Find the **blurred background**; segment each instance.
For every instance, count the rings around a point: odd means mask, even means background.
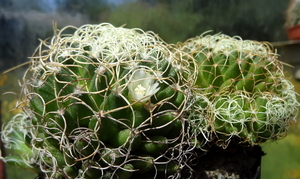
[[[1,74],[6,70],[26,62],[39,44],[43,40],[53,35],[53,22],[57,23],[57,27],[60,29],[68,25],[79,26],[90,23],[97,24],[107,21],[115,26],[124,26],[130,28],[140,28],[146,31],[153,31],[168,43],[182,42],[189,38],[200,35],[205,32],[211,30],[213,34],[221,32],[231,36],[239,36],[243,39],[271,42],[281,56],[281,60],[287,63],[292,61],[292,65],[300,64],[300,59],[290,56],[287,49],[291,43],[286,33],[286,12],[290,4],[290,0],[183,0],[77,0],[0,0],[0,94],[9,91],[18,93],[18,79],[22,78],[26,65],[6,74]],[[295,123],[291,127],[288,135],[285,139],[271,143],[262,144],[265,155],[262,161],[262,179],[300,179],[300,123]],[[18,111],[10,111],[15,105],[16,98],[14,94],[1,95],[2,105],[2,123],[7,121]],[[33,179],[36,175],[14,168],[7,165],[6,169],[7,179]],[[287,76],[294,84],[296,89],[300,94],[300,84],[294,77],[294,69],[290,68],[285,68]],[[300,53],[300,46],[297,50],[297,41],[292,41],[292,46]],[[12,151],[6,151],[7,156]]]

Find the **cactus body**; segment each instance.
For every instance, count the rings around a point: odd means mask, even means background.
[[[37,155],[35,159],[46,177],[51,178],[59,177],[67,178],[75,176],[81,178],[96,178],[109,176],[111,178],[130,178],[133,173],[142,173],[153,172],[156,158],[161,158],[165,162],[174,160],[175,164],[179,162],[175,158],[171,159],[165,157],[165,152],[170,154],[168,144],[174,144],[173,151],[180,150],[180,140],[173,140],[181,136],[182,127],[173,128],[173,122],[178,121],[182,125],[182,114],[185,110],[187,98],[185,94],[189,86],[185,77],[193,75],[189,70],[188,65],[183,66],[184,59],[179,58],[175,51],[151,32],[144,32],[138,29],[117,28],[109,24],[102,24],[98,25],[88,25],[80,27],[72,35],[63,35],[63,30],[53,37],[50,44],[42,43],[38,52],[32,59],[27,80],[24,84],[24,95],[28,100],[24,109],[28,115],[28,121],[34,125],[28,125],[29,131],[25,131],[32,137],[27,139],[32,146],[33,150],[44,151],[42,156]],[[165,136],[177,134],[170,141]],[[36,134],[44,136],[38,143]],[[156,136],[160,136],[164,141],[158,140]],[[157,142],[164,142],[158,145]],[[77,168],[79,172],[74,172]]]
[[[25,74],[20,98],[23,112],[14,117],[5,128],[2,137],[6,146],[15,149],[20,156],[6,158],[7,161],[37,173],[44,178],[125,178],[181,178],[185,176],[194,177],[192,166],[199,156],[197,152],[209,150],[210,144],[217,144],[226,147],[233,137],[237,137],[240,142],[255,145],[270,139],[278,139],[284,136],[290,123],[296,116],[298,104],[293,86],[283,75],[282,64],[276,59],[277,55],[271,51],[266,44],[233,38],[220,34],[194,38],[176,46],[167,44],[151,32],[144,32],[139,29],[128,29],[105,24],[87,25],[77,28],[73,34],[63,34],[65,29],[58,32],[49,43],[43,42],[31,59],[29,67]]]
[[[203,131],[196,132],[204,134],[209,141],[215,138],[223,145],[227,144],[233,136],[238,136],[242,142],[246,142],[252,144],[263,142],[269,139],[277,139],[284,136],[291,121],[295,119],[297,112],[298,103],[296,97],[296,93],[293,88],[293,86],[284,76],[281,62],[277,61],[277,54],[270,49],[269,44],[251,41],[243,40],[237,37],[230,37],[223,34],[200,36],[186,41],[181,47],[182,50],[192,55],[195,59],[197,63],[198,73],[197,79],[194,87],[195,91],[196,101],[190,117],[194,124]]]

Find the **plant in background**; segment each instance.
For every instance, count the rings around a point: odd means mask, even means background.
[[[286,14],[286,20],[285,25],[287,34],[289,39],[292,40],[299,40],[300,38],[300,32],[299,28],[300,24],[300,1],[298,0],[291,0],[287,9]]]
[[[286,12],[286,21],[285,26],[288,27],[292,27],[300,24],[300,1],[298,0],[291,0],[288,8]]]
[[[283,77],[282,65],[277,59],[277,55],[271,51],[267,44],[250,41],[244,41],[236,37],[232,38],[221,34],[196,37],[176,46],[167,44],[151,32],[144,32],[139,29],[128,29],[105,24],[87,25],[77,28],[73,34],[62,34],[71,26],[59,31],[49,42],[43,41],[30,61],[30,65],[24,76],[20,99],[25,99],[17,103],[23,111],[14,117],[4,128],[2,138],[7,148],[15,149],[19,156],[6,156],[3,160],[37,173],[41,178],[114,178],[118,179],[137,178],[179,178],[192,177],[194,173],[193,168],[199,152],[209,150],[210,144],[216,144],[225,148],[233,138],[238,138],[239,142],[255,145],[266,141],[282,138],[286,133],[289,124],[296,116],[298,104],[292,84]]]
[[[194,88],[195,103],[191,108],[191,113],[189,116],[193,122],[195,127],[192,131],[196,131],[201,137],[203,134],[208,141],[212,141],[225,148],[233,138],[238,137],[239,142],[255,145],[266,141],[279,139],[285,136],[291,121],[295,120],[299,104],[296,98],[297,94],[294,90],[294,86],[284,76],[282,63],[277,60],[277,54],[271,50],[269,44],[246,40],[236,37],[230,37],[223,34],[218,34],[214,35],[204,35],[190,39],[180,45],[182,50],[187,52],[193,56],[196,61],[198,70],[198,74]]]

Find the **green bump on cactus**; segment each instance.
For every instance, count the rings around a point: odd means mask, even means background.
[[[102,170],[97,169],[97,163],[95,161],[91,160],[85,160],[82,165],[82,169],[86,178],[99,178],[104,174],[100,171]]]
[[[150,140],[144,141],[142,142],[140,146],[140,150],[144,152],[143,153],[153,156],[158,156],[164,153],[166,150],[168,146],[168,142],[166,137],[162,136],[154,136],[149,139]]]
[[[150,116],[150,114],[148,110],[141,104],[143,103],[137,103],[131,108],[133,109],[129,109],[129,111],[124,114],[126,117],[126,118],[123,122],[129,127],[138,128],[136,127],[141,127],[143,126],[145,121],[149,120]],[[121,126],[124,127],[126,126]]]
[[[98,139],[104,142],[108,141],[111,137],[113,135],[118,131],[118,126],[117,122],[112,120],[108,118],[102,117],[104,118],[99,119],[98,117],[91,117],[89,123],[89,128],[93,130],[93,131],[97,133]]]
[[[167,134],[173,128],[174,124],[174,122],[176,119],[177,114],[174,112],[168,112],[162,111],[165,112],[161,115],[153,118],[151,126],[154,128],[152,130],[150,127],[150,130],[145,132],[148,136],[163,135]]]
[[[156,165],[156,169],[161,176],[166,175],[173,174],[177,172],[178,172],[179,168],[179,165],[173,162],[171,162],[164,164]]]
[[[133,174],[134,168],[132,164],[125,164],[123,167],[118,169],[115,173],[113,177],[113,179],[130,179]]]
[[[170,139],[176,138],[180,136],[180,133],[181,135],[184,131],[183,130],[183,126],[182,122],[183,123],[180,119],[176,119],[175,121],[174,119],[171,126],[173,127],[163,136],[165,136]]]
[[[75,166],[65,166],[63,170],[65,174],[66,175],[72,178],[76,178],[79,174],[79,169]]]
[[[191,55],[196,59],[198,71],[198,76],[194,85],[195,105],[192,106],[189,118],[194,126],[201,126],[201,129],[191,127],[191,133],[197,133],[209,141],[217,139],[218,143],[226,147],[227,144],[233,136],[239,137],[242,142],[247,142],[251,144],[255,144],[269,140],[278,139],[284,137],[289,125],[296,117],[299,104],[296,98],[297,94],[294,89],[293,85],[286,79],[283,73],[283,66],[281,62],[277,60],[277,54],[270,48],[270,44],[247,40],[243,40],[238,37],[232,37],[222,34],[215,35],[204,35],[187,40],[184,44],[179,44],[180,49]],[[203,99],[208,99],[205,105],[199,105]],[[202,119],[194,116],[203,116]]]
[[[135,150],[138,148],[141,142],[141,136],[140,134],[135,132],[136,131],[132,131],[129,129],[125,129],[118,131],[113,137],[112,135],[111,144],[115,147],[122,147],[120,146],[127,148],[125,149]]]
[[[150,156],[141,156],[141,157],[137,159],[130,162],[133,166],[135,170],[136,169],[138,170],[137,173],[146,173],[153,169],[154,167],[154,158]]]
[[[32,163],[30,166],[27,162],[24,162],[24,158],[23,158],[20,156],[7,156],[6,155],[5,160],[7,163],[8,164],[13,165],[26,170],[30,171],[34,173],[41,173],[39,166]]]

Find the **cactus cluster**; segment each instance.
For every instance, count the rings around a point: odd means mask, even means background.
[[[250,41],[244,41],[236,37],[231,37],[221,34],[200,36],[175,45],[167,44],[152,32],[145,32],[140,29],[129,29],[121,27],[115,27],[110,24],[105,23],[97,25],[86,25],[75,29],[74,34],[64,34],[70,27],[60,30],[49,42],[43,41],[31,59],[29,68],[25,73],[18,106],[24,111],[15,116],[3,130],[2,138],[7,147],[15,149],[21,156],[8,156],[3,160],[38,173],[41,178],[111,178],[116,179],[139,178],[178,178],[191,177],[193,171],[191,165],[199,149],[208,150],[206,144],[216,144],[226,147],[232,137],[237,137],[244,143],[255,145],[270,139],[278,139],[285,135],[289,124],[296,116],[298,104],[293,86],[284,76],[281,63],[277,59],[277,55],[266,44]]]

